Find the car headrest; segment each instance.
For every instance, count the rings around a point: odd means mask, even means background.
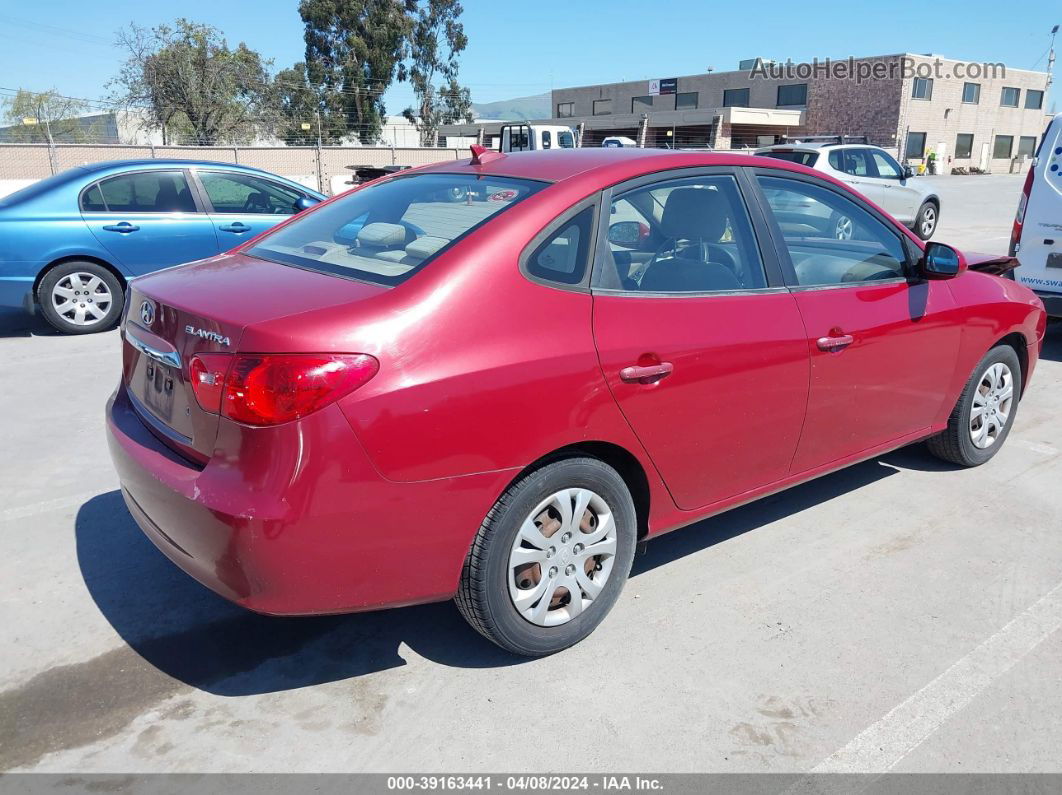
[[[408,256],[419,259],[425,259],[433,255],[440,249],[451,242],[449,239],[434,236],[424,235],[410,242],[405,248],[405,252]]]
[[[727,200],[718,189],[688,187],[673,189],[666,199],[661,219],[661,229],[668,238],[717,242],[725,232],[729,209]]]
[[[362,226],[357,235],[357,240],[361,245],[373,247],[386,248],[401,246],[405,244],[407,232],[406,228],[399,224],[375,222]]]

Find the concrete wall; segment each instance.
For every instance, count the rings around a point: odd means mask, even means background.
[[[160,158],[191,159],[243,164],[293,179],[315,189],[320,183],[326,193],[336,184],[342,184],[340,177],[349,177],[353,173],[347,166],[378,166],[396,164],[414,166],[469,157],[469,150],[461,148],[393,148],[361,147],[322,147],[318,164],[318,150],[314,147],[161,147],[110,145],[57,145],[51,152],[46,144],[0,144],[0,183],[23,185],[79,165],[112,160]]]

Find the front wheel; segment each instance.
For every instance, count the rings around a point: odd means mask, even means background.
[[[526,657],[553,654],[586,638],[613,607],[628,576],[634,556],[637,522],[632,498],[621,476],[610,466],[594,458],[573,458],[557,461],[532,472],[513,484],[497,501],[482,524],[465,563],[456,602],[461,613],[476,630],[501,647]]]
[[[927,442],[929,450],[939,458],[963,466],[971,467],[985,463],[998,452],[1013,425],[1021,392],[1021,372],[1019,360],[1013,348],[1007,345],[999,345],[990,350],[978,364],[950,416],[947,429]]]
[[[916,235],[922,240],[929,240],[935,231],[939,218],[939,210],[936,204],[930,201],[923,203],[918,212],[913,229]]]

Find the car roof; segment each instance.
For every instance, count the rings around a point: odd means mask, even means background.
[[[556,149],[509,153],[491,157],[484,163],[475,166],[470,159],[440,162],[418,168],[415,172],[460,173],[521,178],[554,182],[579,178],[604,184],[612,184],[644,174],[671,169],[714,166],[759,166],[815,173],[804,168],[773,159],[738,153],[620,147],[595,147],[591,148]]]
[[[181,168],[200,167],[230,169],[255,172],[275,176],[264,170],[240,164],[196,159],[164,158],[147,158],[143,159],[132,159],[105,161],[85,164],[73,167],[84,173],[96,173],[114,170],[177,167]]]

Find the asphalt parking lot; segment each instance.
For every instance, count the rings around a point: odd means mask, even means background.
[[[0,621],[6,639],[0,665],[0,769],[66,772],[287,771],[636,771],[1062,772],[1062,490],[1062,327],[1055,325],[1006,447],[990,464],[974,470],[955,470],[913,446],[655,540],[635,563],[634,574],[613,614],[585,643],[551,658],[529,662],[504,654],[469,629],[449,603],[370,614],[312,619],[265,619],[229,605],[178,571],[143,537],[125,511],[106,451],[102,408],[120,374],[119,340],[115,332],[80,338],[55,337],[37,326],[0,335],[0,483]],[[937,239],[979,251],[1004,252],[1022,180],[1018,176],[937,178],[945,206]]]

